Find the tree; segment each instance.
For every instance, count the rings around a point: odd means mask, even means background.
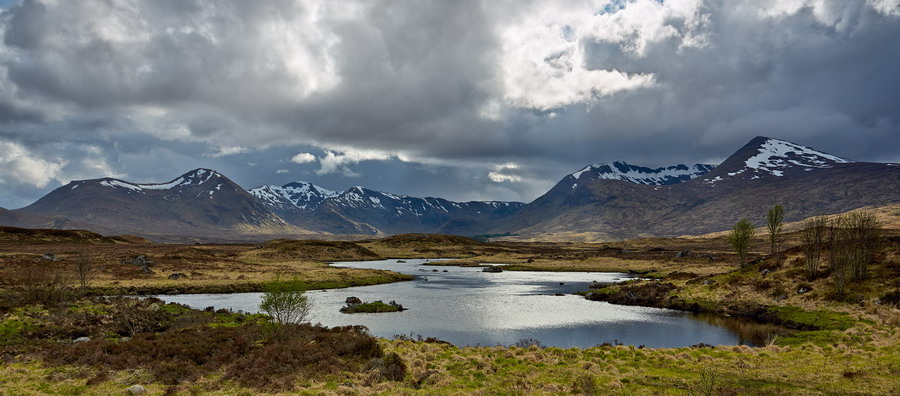
[[[780,205],[776,205],[768,210],[767,221],[768,233],[771,249],[771,254],[773,257],[778,249],[779,240],[782,232],[784,215],[783,212],[783,207]]]
[[[806,220],[801,235],[806,261],[805,272],[808,280],[814,280],[818,273],[825,238],[828,228],[828,221],[826,217],[822,216],[818,216]]]
[[[746,256],[750,248],[753,237],[755,233],[755,229],[752,223],[747,218],[743,218],[733,225],[732,230],[728,236],[728,240],[731,245],[739,257],[741,267],[743,268],[746,264]]]
[[[76,257],[76,275],[79,283],[81,296],[82,295],[86,294],[87,289],[94,277],[93,265],[87,255],[82,253]]]
[[[855,211],[844,216],[844,223],[841,227],[845,228],[845,233],[849,247],[848,252],[848,267],[851,280],[857,280],[865,279],[868,275],[868,265],[875,257],[882,245],[882,225],[873,212],[869,211]]]
[[[282,325],[290,323],[300,323],[304,321],[308,315],[311,307],[308,297],[304,295],[305,289],[303,283],[296,279],[289,281],[282,281],[277,279],[266,285],[262,300],[259,306],[259,308],[273,318],[278,324]]]

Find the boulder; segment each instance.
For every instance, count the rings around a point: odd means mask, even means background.
[[[353,296],[351,296],[346,298],[345,303],[349,305],[357,305],[362,303],[361,299],[358,299],[360,298]]]
[[[146,388],[140,385],[132,385],[126,389],[126,393],[129,395],[142,395],[146,393]]]
[[[79,337],[73,340],[74,343],[77,343],[88,342],[92,340],[88,337],[84,336],[80,337]]]

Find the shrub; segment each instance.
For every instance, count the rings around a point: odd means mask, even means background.
[[[282,325],[290,323],[300,323],[304,321],[308,315],[311,307],[307,296],[304,295],[305,289],[301,281],[295,279],[291,281],[284,281],[276,280],[266,285],[262,301],[260,304],[260,309],[272,317],[278,324]]]
[[[746,264],[746,256],[749,251],[755,230],[753,224],[745,218],[743,218],[736,223],[735,223],[732,230],[728,236],[728,240],[734,250],[739,257],[740,265],[743,268]]]

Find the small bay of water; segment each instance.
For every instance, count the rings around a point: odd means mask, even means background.
[[[607,342],[652,347],[681,347],[702,343],[714,345],[753,344],[721,321],[709,321],[685,312],[657,308],[625,306],[587,300],[571,293],[587,290],[591,282],[619,282],[630,278],[627,274],[595,272],[550,272],[506,271],[499,273],[481,273],[481,268],[427,265],[429,260],[409,259],[404,263],[393,260],[332,263],[341,267],[384,269],[414,275],[416,280],[388,284],[307,292],[313,307],[308,321],[328,326],[365,325],[373,335],[388,338],[398,335],[435,337],[458,346],[475,345],[511,345],[522,339],[535,339],[545,346],[586,348]],[[262,293],[234,293],[230,294],[192,294],[156,296],[166,301],[180,303],[199,309],[209,306],[257,313]],[[343,314],[338,311],[350,295],[365,301],[396,301],[408,310],[393,313]]]

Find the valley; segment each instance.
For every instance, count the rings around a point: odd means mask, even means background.
[[[834,277],[827,274],[811,281],[802,276],[804,255],[798,225],[789,223],[779,256],[769,256],[762,232],[758,233],[750,253],[751,265],[740,269],[723,234],[676,238],[645,238],[603,243],[481,242],[452,235],[410,234],[355,241],[274,240],[259,244],[155,244],[137,237],[106,237],[82,231],[4,229],[0,236],[2,279],[2,389],[22,395],[39,388],[41,394],[114,393],[138,383],[152,394],[178,392],[275,394],[295,389],[324,394],[456,393],[461,389],[490,393],[586,393],[603,391],[622,394],[689,394],[708,393],[891,394],[900,388],[900,345],[896,344],[900,323],[896,298],[900,247],[896,205],[874,209],[884,224],[884,248],[871,265],[869,279],[851,283],[841,299],[834,296]],[[506,346],[455,346],[415,331],[372,340],[378,352],[355,350],[325,366],[303,366],[279,374],[275,367],[261,366],[255,380],[237,376],[233,365],[192,358],[176,348],[166,353],[182,367],[174,372],[149,360],[136,359],[134,365],[99,363],[72,354],[120,345],[114,355],[144,348],[156,338],[178,337],[201,354],[231,353],[228,348],[203,344],[202,338],[251,337],[261,349],[247,349],[248,356],[266,353],[280,339],[263,331],[266,316],[218,309],[215,296],[209,302],[214,308],[203,311],[153,300],[137,303],[98,296],[124,294],[221,293],[262,291],[271,280],[293,278],[310,290],[404,281],[410,276],[388,270],[393,262],[429,258],[455,258],[419,268],[455,271],[483,263],[503,263],[505,271],[563,271],[577,277],[581,271],[623,272],[642,279],[616,284],[587,285],[575,295],[545,298],[578,298],[578,304],[612,304],[671,308],[713,315],[710,324],[725,316],[778,325],[785,330],[765,335],[759,347],[697,344],[685,347],[644,348],[640,345],[617,345],[617,340],[583,349],[542,346],[540,339],[523,339]],[[69,274],[69,293],[80,293],[73,274],[82,261],[92,262],[95,273],[82,297],[35,305],[21,305],[21,288],[35,282],[33,268],[52,268],[55,274]],[[119,313],[124,303],[136,314],[147,315],[146,329],[124,338]],[[338,261],[385,262],[378,270],[328,266],[327,262]],[[137,254],[152,261],[151,274],[126,261]],[[404,369],[371,362],[396,354]],[[296,327],[297,338],[302,339],[312,328]],[[70,341],[84,335],[92,340],[78,344]],[[172,273],[182,273],[187,276],[170,280]],[[741,326],[719,320],[718,326]]]

